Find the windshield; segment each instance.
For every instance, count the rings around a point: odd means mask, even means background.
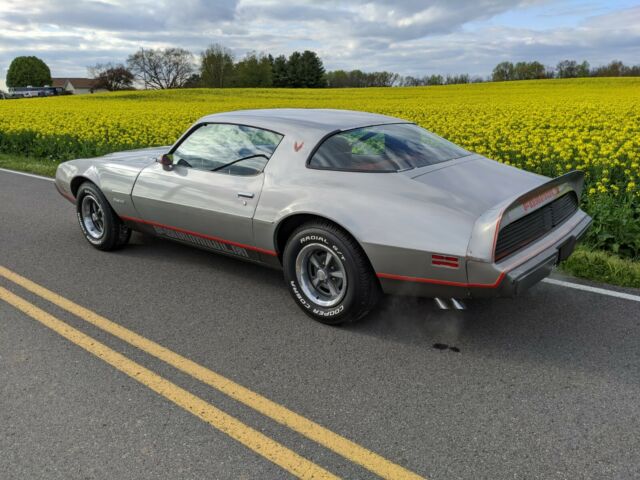
[[[175,165],[186,167],[239,175],[251,175],[261,172],[282,139],[282,135],[269,131],[244,125],[211,123],[199,126],[182,141],[173,153],[173,161]]]
[[[355,129],[335,134],[325,140],[314,154],[309,163],[312,168],[339,170],[381,172],[394,172],[431,165],[466,156],[472,153],[414,124],[389,124]]]

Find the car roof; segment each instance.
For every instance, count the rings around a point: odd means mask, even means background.
[[[204,116],[197,123],[212,122],[225,122],[257,127],[274,131],[285,135],[307,133],[311,132],[322,136],[337,130],[345,130],[373,125],[396,123],[411,123],[404,120],[389,116],[359,111],[331,109],[281,108],[276,109],[261,109],[230,111]]]

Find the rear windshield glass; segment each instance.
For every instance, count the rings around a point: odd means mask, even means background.
[[[472,154],[456,145],[414,124],[389,124],[355,129],[335,134],[325,140],[314,154],[309,163],[310,168],[356,171],[395,172],[439,163]]]

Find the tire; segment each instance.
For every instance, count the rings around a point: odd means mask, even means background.
[[[329,222],[315,221],[303,225],[294,231],[288,240],[283,255],[284,277],[290,292],[298,306],[310,317],[325,324],[336,325],[361,319],[375,306],[381,295],[380,285],[364,252],[354,239],[340,228]]]
[[[113,210],[103,194],[96,185],[90,182],[85,182],[79,188],[76,197],[76,213],[83,235],[92,246],[100,250],[109,251],[119,248],[127,244],[131,235],[131,229],[125,226]]]

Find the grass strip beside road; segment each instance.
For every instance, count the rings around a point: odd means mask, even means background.
[[[0,265],[0,276],[18,285],[36,295],[71,313],[81,319],[210,386],[271,419],[312,440],[326,448],[374,473],[382,478],[392,480],[416,480],[424,478],[347,439],[267,398],[237,383],[106,318],[59,295]]]
[[[590,280],[625,287],[640,288],[640,261],[634,261],[620,258],[607,252],[590,250],[584,246],[580,246],[570,257],[561,264],[560,269],[564,272],[568,273],[576,277],[584,278]]]
[[[115,368],[192,414],[299,478],[312,480],[321,479],[334,480],[339,478],[277,442],[189,392],[69,325],[6,289],[0,286],[0,300],[4,301]]]
[[[0,168],[2,168],[51,177],[54,177],[58,165],[61,161],[53,160],[0,153]]]

